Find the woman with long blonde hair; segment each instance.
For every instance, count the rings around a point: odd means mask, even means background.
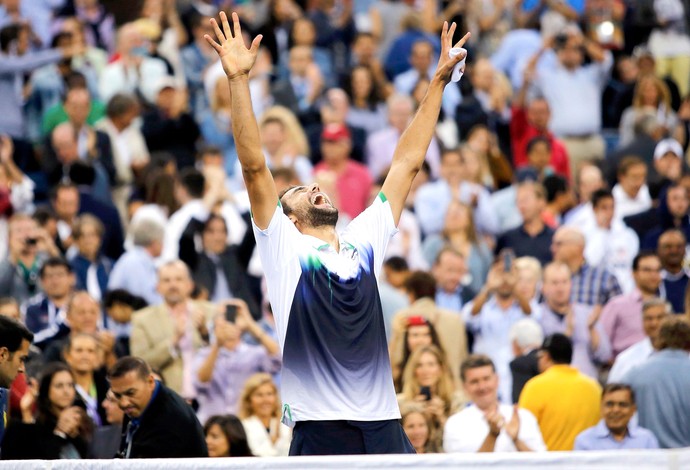
[[[462,392],[456,389],[453,378],[444,354],[441,349],[433,345],[421,347],[414,351],[407,363],[403,372],[402,392],[398,396],[398,404],[402,407],[409,403],[417,403],[421,406],[430,423],[430,444],[441,448],[443,428],[448,417],[459,410],[466,400]]]
[[[277,388],[270,374],[264,373],[256,373],[246,380],[238,405],[239,410],[238,416],[242,421],[252,453],[257,456],[288,456],[291,439],[291,429],[280,422],[281,416],[281,403]]]
[[[623,112],[619,127],[619,148],[628,144],[635,138],[635,129],[637,121],[645,114],[656,114],[658,126],[665,130],[666,135],[674,138],[684,144],[684,129],[671,105],[671,96],[667,85],[655,75],[649,74],[639,78],[635,87],[632,105]]]

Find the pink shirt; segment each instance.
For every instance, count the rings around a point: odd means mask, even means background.
[[[636,343],[646,338],[642,324],[642,307],[643,301],[641,293],[636,288],[632,292],[614,297],[604,307],[601,314],[600,322],[609,338],[611,344],[614,357],[624,350]]]
[[[369,173],[367,167],[357,162],[350,160],[343,171],[337,175],[336,186],[338,201],[337,205],[339,209],[353,219],[358,215],[366,208],[370,198],[370,194],[373,182],[372,178]],[[321,162],[315,168],[315,173],[331,170],[326,162]]]

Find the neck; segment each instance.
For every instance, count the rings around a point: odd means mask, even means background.
[[[312,236],[321,240],[322,240],[332,246],[335,250],[339,252],[340,248],[339,242],[339,238],[336,231],[334,226],[322,226],[320,227],[306,227],[302,228],[301,233]]]
[[[638,285],[637,287],[643,299],[644,300],[646,300],[657,297],[657,289],[653,290],[645,289],[641,287]]]
[[[75,383],[80,386],[84,390],[88,392],[93,384],[93,372],[87,372],[79,371],[72,369],[75,377]]]
[[[449,234],[447,236],[448,241],[454,244],[462,244],[468,241],[468,239],[467,235],[465,231],[457,231]]]
[[[570,269],[572,273],[575,273],[579,271],[584,263],[584,258],[581,256],[579,256],[571,260],[566,261],[566,263]]]
[[[502,294],[497,294],[496,297],[497,302],[501,308],[505,310],[506,309],[511,305],[513,304],[514,300],[514,298],[512,294],[510,294],[506,296],[500,295]]]
[[[256,415],[259,419],[264,427],[268,429],[270,427],[272,416],[262,416]]]
[[[524,222],[523,227],[526,232],[532,235],[540,233],[544,229],[544,224],[540,217],[536,217]]]
[[[668,266],[664,266],[664,269],[671,274],[678,274],[682,269],[682,265],[666,265]]]
[[[61,308],[66,305],[67,301],[69,297],[69,293],[65,295],[61,296],[53,296],[49,297],[50,300],[56,307]]]
[[[482,404],[476,403],[478,409],[485,413],[487,412],[496,411],[498,408],[498,402],[499,401],[495,400],[490,402]]]
[[[337,174],[340,173],[345,170],[346,166],[347,166],[348,158],[345,158],[341,159],[333,160],[327,163],[327,166],[333,171]]]
[[[608,428],[614,440],[618,441],[622,441],[626,437],[627,431],[627,427],[622,427],[624,428],[616,429]]]
[[[563,302],[547,301],[548,306],[553,312],[561,315],[565,315],[567,310],[569,306],[569,302]]]

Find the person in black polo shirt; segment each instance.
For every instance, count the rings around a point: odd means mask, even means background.
[[[551,261],[552,257],[550,246],[554,231],[545,224],[542,219],[542,212],[545,208],[546,200],[545,189],[539,184],[529,180],[518,185],[516,193],[516,205],[523,219],[523,224],[514,229],[506,231],[498,238],[495,251],[498,255],[504,248],[511,248],[514,252],[516,257],[529,256],[537,258],[543,265]]]
[[[149,366],[143,359],[127,356],[118,360],[108,373],[112,393],[119,406],[124,412],[123,433],[118,458],[178,458],[207,457],[208,453],[203,430],[191,407],[177,394],[155,379]]]

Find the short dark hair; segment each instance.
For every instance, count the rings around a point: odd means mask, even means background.
[[[106,108],[106,115],[110,118],[122,116],[134,108],[138,107],[139,103],[136,97],[133,95],[122,93],[116,93],[108,102]]]
[[[124,289],[114,289],[116,290],[107,291],[103,299],[104,308],[110,308],[117,304],[121,304],[129,306],[134,310],[139,310],[148,306],[146,300],[141,297],[132,294],[128,291]]]
[[[690,325],[686,319],[674,315],[665,319],[662,323],[659,332],[657,340],[655,345],[658,350],[669,349],[674,349],[690,351]]]
[[[108,370],[107,379],[110,380],[123,377],[130,372],[136,372],[137,376],[142,379],[145,379],[152,373],[149,364],[141,358],[132,356],[126,356],[121,358]]]
[[[638,165],[642,165],[646,167],[645,163],[640,157],[636,156],[627,156],[622,159],[618,165],[617,172],[617,176],[622,176],[626,175],[629,170],[633,167]]]
[[[546,337],[540,349],[549,353],[552,361],[556,364],[570,364],[572,360],[573,348],[571,339],[565,335],[560,333],[556,333]]]
[[[384,261],[383,265],[388,268],[395,272],[405,272],[409,270],[409,266],[405,258],[398,256],[393,256]]]
[[[33,340],[34,335],[26,326],[11,318],[0,315],[0,347],[5,347],[12,354],[19,350],[24,339],[31,343]]]
[[[457,249],[449,245],[444,245],[441,249],[436,256],[434,260],[434,265],[439,265],[444,254],[449,253],[457,257],[464,259],[464,255]]]
[[[178,176],[178,183],[189,193],[190,197],[197,199],[203,197],[205,186],[205,178],[203,174],[194,168],[186,168],[181,170]]]
[[[592,193],[591,199],[592,207],[596,208],[602,200],[607,199],[614,199],[613,195],[611,191],[607,189],[598,189]]]
[[[222,222],[223,226],[227,235],[228,231],[228,227],[226,222],[224,218],[216,214],[211,214],[208,218],[203,225],[203,226],[202,232],[205,232],[210,226],[213,221],[218,221]]]
[[[64,180],[55,185],[50,194],[50,198],[52,201],[56,200],[59,192],[66,189],[73,190],[78,192],[78,187],[72,182]]]
[[[659,259],[658,255],[655,251],[651,250],[641,250],[634,258],[632,264],[632,271],[637,271],[639,268],[639,264],[642,259],[653,257]]]
[[[465,382],[466,372],[469,370],[484,367],[490,366],[495,373],[495,365],[491,359],[487,356],[482,354],[471,354],[463,361],[460,367],[460,376],[462,381]]]
[[[560,175],[555,174],[547,177],[543,180],[542,184],[546,191],[546,198],[547,202],[552,202],[559,194],[567,192],[569,188],[569,184],[566,178]]]
[[[602,400],[608,394],[613,393],[619,391],[626,391],[629,393],[631,400],[634,405],[635,401],[635,395],[634,391],[630,385],[621,383],[610,383],[605,385],[602,391]]]
[[[404,281],[403,285],[406,291],[411,294],[415,299],[419,299],[427,297],[431,298],[435,298],[436,292],[436,280],[431,274],[425,271],[413,271]]]
[[[227,415],[223,416],[217,415],[209,418],[204,425],[204,435],[207,435],[212,426],[217,425],[221,430],[227,440],[230,453],[232,457],[254,457],[248,444],[246,433],[241,421],[235,415]]]
[[[40,268],[39,273],[39,277],[42,278],[44,277],[46,269],[49,268],[64,267],[69,274],[73,272],[71,265],[63,258],[58,256],[54,256],[49,258],[44,262]]]
[[[526,146],[526,153],[529,154],[537,144],[545,144],[550,152],[552,148],[551,140],[547,137],[541,136],[536,136],[529,140]]]

